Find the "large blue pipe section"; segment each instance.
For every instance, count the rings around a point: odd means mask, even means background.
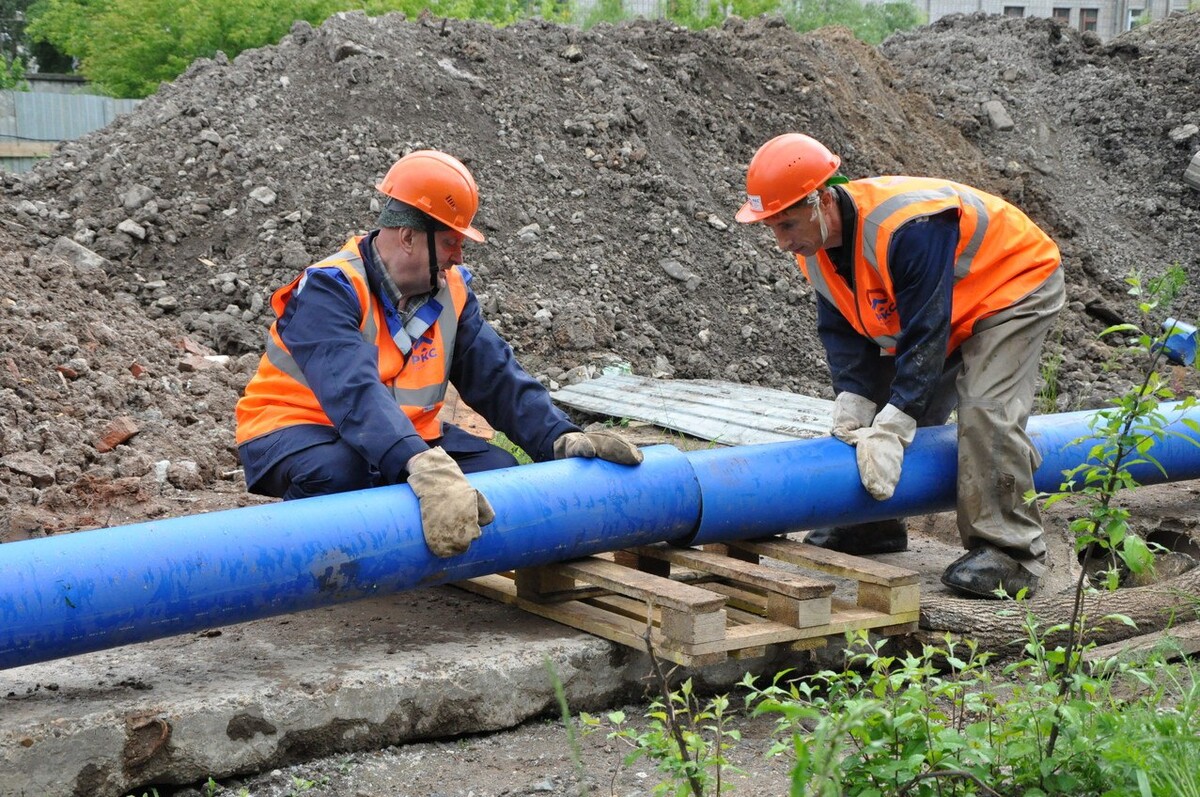
[[[877,503],[860,487],[852,448],[830,438],[682,453],[671,446],[652,446],[638,468],[577,459],[472,475],[470,481],[488,497],[498,516],[466,553],[446,560],[433,557],[424,544],[416,499],[407,485],[211,513],[0,545],[0,669],[13,667],[340,602],[663,541],[686,545],[747,539],[837,523],[945,511],[955,505],[955,427],[921,429],[906,455],[903,475],[892,500]],[[1033,417],[1028,433],[1044,459],[1036,477],[1039,490],[1058,489],[1062,471],[1086,461],[1091,447],[1090,412]],[[1200,409],[1169,410],[1168,435],[1152,450],[1167,472],[1146,465],[1132,469],[1140,484],[1200,478]]]

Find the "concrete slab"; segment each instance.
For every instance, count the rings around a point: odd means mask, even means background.
[[[262,771],[291,762],[351,750],[378,749],[403,742],[502,729],[559,710],[546,663],[554,668],[572,710],[599,710],[643,691],[648,659],[645,655],[449,586],[409,592],[0,671],[0,797],[119,797],[144,784],[184,784]],[[746,661],[704,670],[707,681],[733,683],[748,669]]]

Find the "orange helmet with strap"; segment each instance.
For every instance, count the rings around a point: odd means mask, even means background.
[[[840,165],[840,158],[815,139],[800,133],[788,133],[773,138],[761,146],[749,164],[746,180],[747,202],[740,208],[735,217],[738,222],[747,223],[760,221],[782,211],[803,199],[835,175]]]
[[[486,238],[470,224],[478,208],[479,198],[477,186],[469,170],[458,159],[437,150],[418,150],[404,156],[394,163],[377,187],[385,195],[411,206],[477,242],[483,242]]]

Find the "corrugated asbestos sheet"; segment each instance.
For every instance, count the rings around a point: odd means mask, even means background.
[[[808,397],[778,390],[714,380],[664,380],[628,375],[605,375],[598,378],[566,387],[552,393],[553,400],[562,405],[597,414],[643,421],[703,439],[727,445],[741,445],[783,441],[827,435],[831,423],[832,401]]]

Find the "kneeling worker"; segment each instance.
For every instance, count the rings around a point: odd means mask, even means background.
[[[251,492],[292,499],[408,482],[418,498],[426,543],[436,556],[462,554],[495,516],[487,500],[472,487],[463,474],[516,465],[513,455],[438,418],[449,383],[454,385],[464,401],[538,461],[575,456],[596,457],[628,465],[641,463],[641,451],[614,432],[582,432],[552,402],[546,389],[518,365],[511,348],[483,318],[461,258],[464,237],[481,243],[485,237],[471,225],[480,199],[474,178],[460,161],[442,152],[423,149],[397,160],[377,188],[388,197],[375,231],[349,239],[341,250],[312,266],[271,296],[276,319],[269,330],[265,353],[236,408],[239,453]]]
[[[748,200],[735,216],[742,223],[762,222],[773,231],[778,248],[793,254],[817,295],[817,326],[831,371],[835,397],[833,435],[855,447],[861,483],[877,501],[891,497],[900,476],[904,451],[919,426],[942,424],[958,406],[957,523],[966,552],[943,572],[942,583],[970,595],[991,597],[999,587],[1014,595],[1023,587],[1033,592],[1045,570],[1046,545],[1038,507],[1024,498],[1040,460],[1024,429],[1033,405],[1043,342],[1064,302],[1064,282],[1057,245],[1014,205],[983,191],[946,180],[903,176],[875,177],[850,181],[837,176],[840,159],[812,137],[792,132],[767,141],[752,158],[746,178]],[[858,556],[906,550],[908,533],[902,519],[813,530],[805,541]]]

